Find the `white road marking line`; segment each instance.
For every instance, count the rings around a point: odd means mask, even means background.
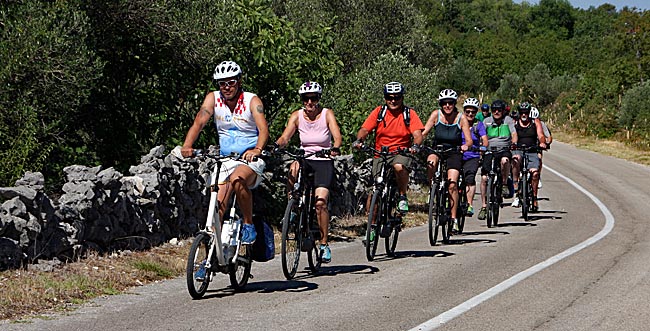
[[[596,197],[591,193],[572,180],[549,167],[544,165],[545,168],[564,180],[586,195],[598,206],[605,218],[606,222],[604,227],[596,234],[583,242],[564,251],[548,259],[517,274],[484,292],[479,294],[455,307],[411,329],[412,331],[419,330],[432,330],[455,318],[504,291],[534,274],[591,245],[605,237],[613,229],[615,222],[614,217],[605,205]]]

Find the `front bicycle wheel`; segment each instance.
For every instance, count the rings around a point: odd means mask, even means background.
[[[530,205],[529,202],[531,192],[529,190],[528,176],[527,171],[524,171],[521,176],[521,180],[519,185],[521,192],[521,196],[520,200],[522,211],[522,216],[525,222],[529,220],[529,216],[528,214]]]
[[[439,218],[439,223],[441,230],[443,244],[449,244],[451,235],[452,224],[451,223],[452,220],[450,214],[449,197],[447,188],[447,184],[439,193],[438,215],[442,215]]]
[[[388,226],[391,231],[389,235],[385,239],[385,247],[387,255],[392,257],[394,254],[398,240],[401,227],[401,217],[400,213],[396,210],[397,200],[397,191],[394,187],[390,189],[389,197],[391,197],[389,201],[385,201],[387,213],[389,215],[389,219],[387,221],[383,226]]]
[[[381,230],[379,226],[381,223],[380,217],[381,213],[381,193],[379,190],[375,190],[373,194],[370,206],[365,239],[366,256],[368,261],[373,261],[376,253],[379,236]]]
[[[190,295],[195,299],[200,299],[206,292],[210,281],[211,271],[206,269],[206,264],[208,260],[208,254],[211,243],[211,237],[205,233],[199,233],[194,240],[189,252],[186,269],[186,273],[187,287]]]
[[[487,194],[486,198],[487,202],[487,215],[486,219],[487,227],[490,228],[493,226],[493,221],[494,217],[493,208],[494,200],[496,199],[494,191],[494,179],[491,175],[488,179],[487,188]]]
[[[229,263],[229,275],[231,286],[236,290],[240,290],[247,284],[250,277],[250,273],[252,265],[252,245],[240,245],[240,249],[237,258],[234,263]]]
[[[489,206],[488,213],[488,219],[491,223],[493,227],[497,227],[500,209],[500,202],[501,204],[500,197],[501,191],[502,189],[501,184],[497,179],[493,179],[494,181],[491,186]]]
[[[298,268],[301,250],[302,240],[302,233],[300,227],[301,212],[296,199],[289,199],[282,222],[281,256],[283,273],[288,280],[292,279],[295,275]]]
[[[436,211],[437,205],[436,197],[437,187],[438,183],[432,183],[429,194],[429,203],[428,222],[429,230],[428,228],[429,238],[429,242],[431,246],[435,245],[437,241],[438,231]]]
[[[468,205],[465,189],[463,188],[464,189],[459,189],[459,194],[458,205],[457,214],[459,225],[459,229],[458,234],[461,234],[463,232],[465,221]]]

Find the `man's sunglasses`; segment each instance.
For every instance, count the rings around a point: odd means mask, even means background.
[[[318,102],[320,99],[320,97],[316,95],[310,96],[302,95],[301,98],[303,102],[309,102],[311,100],[313,102]]]
[[[385,95],[385,100],[392,101],[394,101],[401,100],[403,96],[401,95]]]
[[[220,88],[221,87],[229,87],[234,86],[237,84],[238,80],[236,79],[231,79],[233,80],[223,81],[219,81],[217,82]]]
[[[504,110],[505,109],[497,108],[492,108],[492,112],[503,112]]]

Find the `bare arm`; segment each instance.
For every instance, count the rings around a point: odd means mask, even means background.
[[[261,99],[255,95],[251,101],[251,111],[257,127],[258,131],[258,139],[255,148],[247,151],[244,153],[243,158],[249,162],[253,160],[253,158],[260,155],[268,140],[269,136],[268,124],[265,118],[264,112],[264,108]]]
[[[465,116],[461,116],[460,124],[462,132],[465,138],[465,143],[461,148],[462,151],[467,151],[472,146],[473,142],[473,140],[471,136],[470,127],[466,117]]]
[[[539,140],[539,145],[541,148],[545,148],[546,146],[546,140],[541,123],[541,122],[538,117],[534,120],[535,122],[536,127],[538,142]]]
[[[289,142],[291,138],[295,133],[297,129],[298,125],[298,119],[299,113],[300,112],[296,111],[291,114],[286,127],[281,136],[277,139],[276,144],[281,147],[285,147]]]
[[[333,110],[329,109],[331,110],[327,112],[327,116],[326,118],[328,127],[334,141],[332,146],[335,148],[340,148],[340,147],[342,143],[342,138],[339,125],[338,124],[335,116]]]
[[[184,157],[188,157],[192,155],[193,151],[192,147],[197,138],[204,127],[210,120],[214,112],[214,107],[215,101],[213,92],[209,92],[206,96],[202,105],[194,120],[193,124],[187,132],[185,140],[181,149],[181,153]]]
[[[434,126],[437,119],[438,114],[438,110],[434,110],[431,114],[426,123],[425,122],[425,127],[423,132],[422,133],[422,134],[425,138]]]

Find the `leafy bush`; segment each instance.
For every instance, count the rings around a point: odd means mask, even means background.
[[[619,121],[620,125],[627,130],[632,130],[644,135],[650,134],[650,106],[647,101],[650,100],[650,82],[646,82],[626,91],[621,102]]]

